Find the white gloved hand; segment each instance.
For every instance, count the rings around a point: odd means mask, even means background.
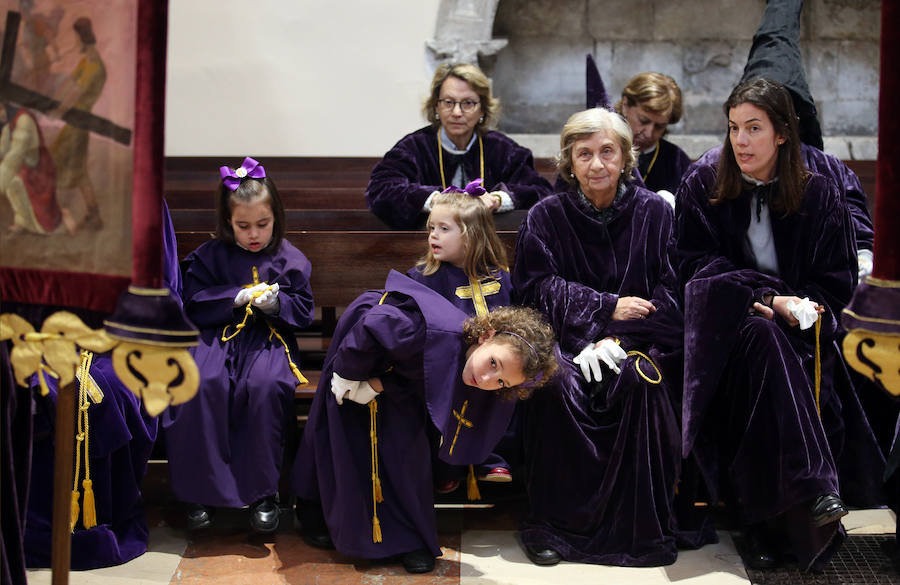
[[[805,330],[812,326],[818,320],[819,315],[816,309],[816,304],[812,302],[807,297],[798,302],[791,300],[787,302],[786,307],[798,321],[801,330]]]
[[[858,249],[858,278],[860,283],[863,282],[864,278],[872,273],[873,269],[873,262],[874,260],[872,251],[867,249]]]
[[[370,385],[368,381],[360,381],[358,385],[347,394],[345,398],[360,404],[367,404],[372,400],[378,396],[378,392]]]
[[[668,190],[663,189],[656,192],[658,193],[663,199],[671,205],[674,210],[675,207],[675,196]]]
[[[251,287],[243,288],[236,294],[234,301],[234,307],[237,307],[245,305],[251,300],[255,292],[264,290],[268,287],[268,283],[261,283]]]
[[[345,379],[335,372],[332,376],[331,385],[331,391],[334,395],[339,406],[342,405],[344,399],[348,394],[353,393],[362,382]]]
[[[279,307],[278,292],[279,294],[279,287],[278,283],[274,283],[265,290],[258,296],[252,299],[252,304],[268,314],[273,313],[277,311]]]
[[[435,190],[428,197],[425,201],[423,205],[422,212],[426,213],[430,213],[431,209],[431,205],[433,198],[441,193],[441,191]]]
[[[627,353],[615,340],[608,338],[601,340],[595,350],[601,360],[616,374],[620,374],[621,370],[618,364],[627,358]]]
[[[607,338],[595,344],[588,344],[573,361],[580,366],[583,376],[588,382],[593,381],[600,382],[602,378],[602,370],[600,366],[601,361],[607,365],[611,371],[618,375],[621,371],[618,364],[627,357],[626,353],[614,340]]]

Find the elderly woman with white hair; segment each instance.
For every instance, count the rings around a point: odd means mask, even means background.
[[[560,373],[528,404],[525,422],[525,450],[529,511],[520,533],[528,557],[538,565],[552,565],[561,560],[627,566],[659,566],[675,562],[677,544],[697,545],[716,537],[710,532],[688,535],[678,530],[674,510],[675,487],[681,465],[679,424],[683,327],[669,251],[673,246],[673,210],[661,197],[631,178],[635,160],[631,128],[619,114],[597,108],[575,113],[563,127],[558,165],[561,176],[569,183],[569,189],[540,201],[531,209],[519,233],[512,279],[517,300],[542,312],[557,332],[563,357]]]

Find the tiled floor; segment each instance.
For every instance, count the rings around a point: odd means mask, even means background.
[[[513,498],[490,509],[441,509],[437,510],[442,556],[432,574],[409,576],[398,564],[357,563],[333,551],[322,551],[305,545],[293,528],[290,513],[283,511],[279,532],[265,537],[248,535],[247,510],[220,510],[214,527],[208,533],[189,540],[180,526],[181,512],[167,497],[164,484],[154,493],[147,493],[148,515],[151,525],[150,552],[122,566],[70,574],[71,585],[335,585],[339,584],[382,585],[559,585],[605,584],[653,585],[676,583],[680,585],[724,585],[750,582],[728,532],[719,532],[720,543],[694,551],[682,551],[674,565],[656,568],[627,568],[565,563],[552,567],[537,567],[528,561],[517,540],[515,528],[522,508],[521,498]],[[843,522],[850,534],[893,533],[895,524],[894,515],[888,510],[853,511]],[[29,585],[44,585],[52,582],[49,570],[29,571]],[[160,469],[151,464],[150,476],[161,477]]]

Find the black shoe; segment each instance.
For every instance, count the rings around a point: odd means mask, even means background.
[[[205,529],[211,526],[215,510],[201,504],[190,504],[188,509],[186,526],[188,530],[193,531]]]
[[[744,552],[744,560],[747,566],[756,570],[774,569],[780,565],[781,561],[777,552],[757,529],[749,529],[745,531],[746,541],[746,549]]]
[[[552,566],[558,564],[561,560],[559,553],[551,548],[543,548],[539,549],[525,544],[524,549],[528,558],[536,565],[541,566]]]
[[[401,562],[407,572],[414,574],[432,572],[435,566],[435,559],[430,552],[423,549],[419,549],[401,555]]]
[[[812,505],[810,509],[813,524],[817,527],[823,526],[836,521],[849,513],[841,499],[835,494],[827,494],[817,498]]]
[[[277,530],[279,523],[279,509],[272,496],[258,500],[250,507],[250,523],[253,530],[262,533],[269,533]]]

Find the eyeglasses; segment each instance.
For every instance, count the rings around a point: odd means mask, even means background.
[[[469,100],[456,101],[451,99],[438,99],[437,104],[438,108],[445,111],[452,111],[458,103],[462,112],[469,113],[475,110],[480,103],[479,101]]]

